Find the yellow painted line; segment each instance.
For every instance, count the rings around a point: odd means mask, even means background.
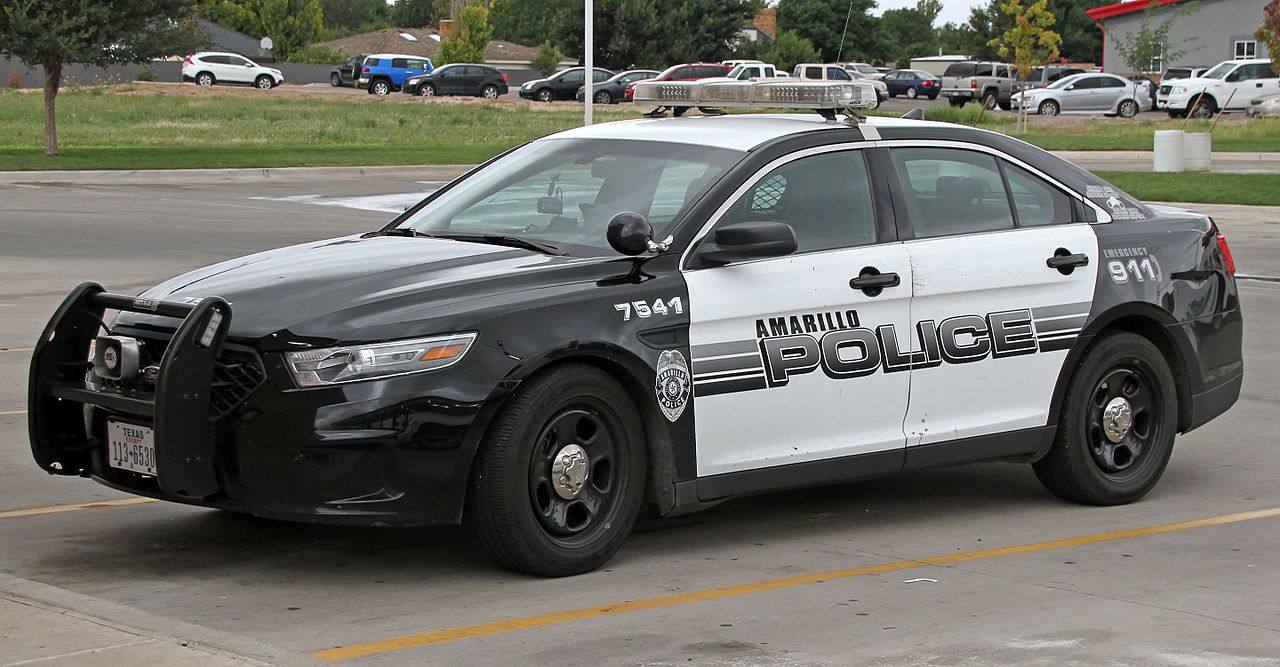
[[[87,510],[154,503],[159,501],[150,498],[135,497],[115,500],[99,501],[75,504],[57,505],[6,511],[0,511],[0,519],[4,519]]]
[[[0,347],[0,353],[7,352],[30,352],[35,349],[31,347],[23,347],[19,348],[11,347]]]
[[[997,557],[1039,552],[1247,521],[1280,516],[1279,507],[1193,520],[978,551],[964,552],[914,560],[897,561],[856,568],[836,570],[659,597],[623,602],[417,634],[312,652],[311,656],[326,660],[342,660],[467,639],[494,635],[573,621],[714,600],[856,577],[931,566],[938,566]]]
[[[0,416],[4,416],[23,415],[27,414],[27,410],[13,410],[11,411],[0,411]]]

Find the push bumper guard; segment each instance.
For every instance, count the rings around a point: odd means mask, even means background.
[[[34,459],[50,474],[89,476],[93,448],[100,444],[89,434],[82,406],[90,405],[151,419],[154,431],[157,480],[162,492],[174,496],[198,499],[212,495],[220,489],[214,467],[214,443],[209,421],[210,395],[215,362],[223,346],[231,321],[230,304],[220,297],[205,297],[196,304],[168,302],[109,293],[96,283],[83,283],[69,294],[52,317],[35,346],[30,368],[28,406],[29,433]],[[106,324],[103,318],[106,309],[150,314],[182,320],[161,358],[154,394],[150,400],[123,393],[96,391],[88,386],[84,378],[91,365],[86,359],[88,350]]]

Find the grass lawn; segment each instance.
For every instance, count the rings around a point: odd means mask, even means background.
[[[1097,171],[1098,175],[1140,200],[1194,203],[1258,205],[1280,206],[1280,174],[1226,174],[1204,173],[1156,173],[1105,171]]]

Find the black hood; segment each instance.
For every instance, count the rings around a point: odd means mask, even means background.
[[[448,305],[475,300],[557,282],[547,271],[563,266],[600,261],[543,255],[526,250],[452,240],[390,236],[352,236],[286,247],[230,260],[181,275],[144,292],[142,296],[169,301],[188,301],[215,295],[230,301],[232,313],[231,337],[247,341],[274,338],[280,345],[289,340],[309,340],[315,343],[377,340],[378,330],[393,326],[407,335],[439,333],[429,330],[431,318],[442,311],[457,312]],[[175,328],[175,320],[133,313],[121,313],[120,324]],[[416,322],[421,322],[425,330],[413,331]],[[531,279],[533,274],[546,277],[542,280]]]

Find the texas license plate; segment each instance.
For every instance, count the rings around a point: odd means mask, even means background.
[[[156,476],[156,456],[154,440],[154,432],[152,428],[124,422],[107,421],[108,461],[111,467]]]

